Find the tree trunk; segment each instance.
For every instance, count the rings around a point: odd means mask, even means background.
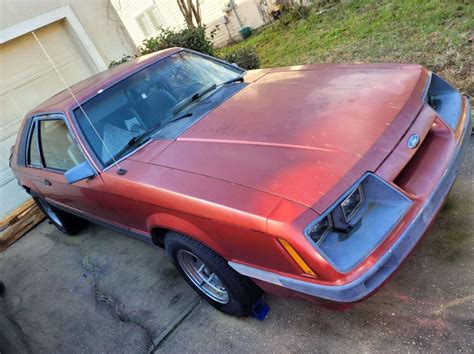
[[[201,14],[200,9],[200,0],[186,0],[177,0],[178,6],[184,18],[188,28],[194,28],[202,26]]]
[[[191,9],[194,16],[194,20],[195,20],[198,27],[201,27],[202,25],[200,9],[200,5],[199,0],[196,0],[196,5],[193,4],[193,0],[188,0],[189,6],[190,10]]]

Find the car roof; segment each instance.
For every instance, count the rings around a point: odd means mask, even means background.
[[[66,89],[51,97],[31,110],[27,115],[28,116],[51,112],[68,112],[73,107],[78,105],[71,93],[72,92],[76,99],[81,103],[94,96],[100,89],[104,89],[120,81],[124,78],[159,60],[182,50],[184,48],[173,47],[133,59],[125,63],[99,73],[92,76],[70,87],[70,91]]]

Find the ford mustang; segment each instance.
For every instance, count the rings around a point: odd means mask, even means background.
[[[455,181],[471,132],[469,101],[439,76],[418,65],[392,64],[339,64],[309,65],[246,71],[233,64],[182,48],[172,48],[136,59],[83,81],[51,98],[27,114],[22,124],[10,161],[18,182],[34,199],[53,224],[66,234],[76,234],[86,218],[164,248],[180,273],[199,294],[216,308],[228,314],[246,315],[252,312],[263,291],[304,298],[345,309],[374,293],[400,266],[431,224]]]

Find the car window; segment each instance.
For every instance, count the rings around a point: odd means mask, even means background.
[[[165,58],[129,76],[106,90],[100,90],[97,95],[74,110],[74,115],[81,130],[91,148],[104,166],[108,165],[127,144],[134,137],[182,113],[175,110],[179,103],[191,98],[199,91],[213,85],[217,85],[241,75],[243,70],[221,62],[193,53],[182,51]]]
[[[60,119],[54,120],[40,120],[40,136],[41,148],[44,160],[45,167],[58,170],[65,171],[81,163],[85,160],[83,155],[70,134],[64,120]]]
[[[38,151],[37,132],[37,126],[35,122],[33,124],[33,128],[31,134],[29,144],[28,159],[28,165],[36,167],[41,167],[41,161],[40,156]]]

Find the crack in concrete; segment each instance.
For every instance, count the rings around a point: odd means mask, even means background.
[[[127,316],[119,311],[119,308],[112,297],[108,296],[102,292],[94,285],[94,293],[97,300],[101,301],[106,303],[113,308],[113,312],[117,319],[122,322],[135,325],[139,327],[145,331],[150,347],[154,348],[155,344],[151,331],[145,326],[139,322]]]
[[[98,288],[98,283],[104,273],[105,269],[108,264],[108,260],[105,266],[101,266],[91,263],[90,259],[81,247],[81,242],[77,243],[72,242],[60,234],[55,234],[57,230],[54,230],[52,234],[43,232],[39,227],[37,231],[43,236],[55,242],[60,243],[69,247],[76,247],[78,250],[83,268],[88,272],[93,274],[94,280],[91,288],[97,301],[105,303],[112,307],[114,316],[120,321],[126,323],[135,325],[139,327],[144,331],[145,331],[150,348],[155,348],[155,342],[153,336],[152,331],[141,323],[129,317],[124,313],[119,310],[119,308],[114,299],[106,294]]]
[[[76,243],[64,238],[60,233],[54,234],[42,232],[38,227],[38,232],[43,236],[48,238],[54,242],[60,243],[69,247],[75,247],[78,249],[83,268],[94,276],[94,280],[91,288],[97,301],[105,303],[111,307],[113,311],[113,315],[120,321],[126,323],[135,325],[141,328],[146,334],[150,348],[150,353],[155,353],[192,313],[200,304],[199,300],[191,304],[165,328],[163,332],[158,337],[154,339],[153,332],[140,322],[132,318],[122,311],[121,312],[118,303],[98,287],[98,283],[105,271],[109,262],[107,261],[105,265],[100,265],[92,263],[90,257],[84,252],[81,241]]]
[[[81,254],[82,256],[82,263],[84,268],[89,272],[93,273],[94,277],[93,287],[93,292],[96,300],[100,302],[104,302],[109,305],[113,309],[113,313],[118,320],[122,322],[135,325],[139,327],[145,331],[150,347],[153,348],[155,344],[153,337],[152,331],[144,325],[136,320],[128,316],[123,312],[120,311],[119,307],[114,299],[110,296],[106,294],[98,288],[98,283],[102,276],[105,270],[106,266],[102,267],[92,264],[88,262],[88,258]]]
[[[197,302],[190,305],[186,310],[182,312],[181,316],[178,316],[168,327],[155,341],[157,343],[153,347],[150,353],[156,353],[159,349],[166,341],[180,326],[192,313],[199,305],[201,302],[199,299]]]

